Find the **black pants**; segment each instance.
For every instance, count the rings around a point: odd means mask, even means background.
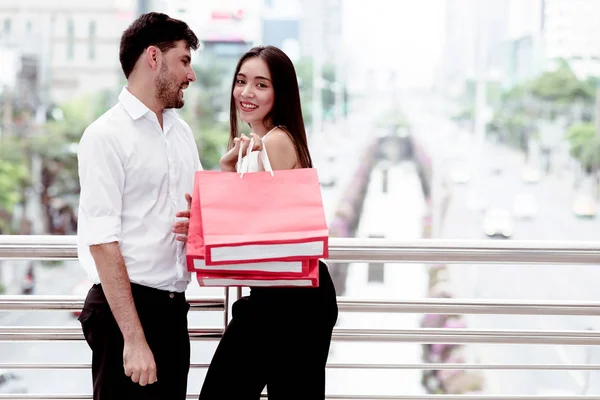
[[[153,354],[157,368],[157,382],[143,387],[133,382],[124,374],[123,359],[124,341],[120,330],[112,314],[101,286],[95,284],[89,291],[81,314],[79,318],[87,342],[92,350],[93,400],[185,400],[190,360],[190,346],[187,320],[188,304],[183,293],[172,293],[139,285],[132,284],[132,292],[137,311],[149,346]]]
[[[269,400],[323,400],[325,396],[325,369],[328,356],[333,328],[337,320],[338,313],[335,290],[326,265],[320,264],[320,288],[253,288],[250,295],[239,300],[233,306],[233,316],[213,357],[200,394],[200,400],[258,400],[266,384]]]

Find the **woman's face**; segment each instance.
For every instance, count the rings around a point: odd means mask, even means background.
[[[233,95],[238,113],[241,120],[251,125],[253,129],[256,129],[256,124],[263,124],[264,117],[272,110],[274,99],[274,92],[270,73],[267,64],[260,57],[251,57],[243,63],[236,78]]]

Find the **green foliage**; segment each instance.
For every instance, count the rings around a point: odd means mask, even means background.
[[[571,155],[581,163],[582,167],[588,171],[596,169],[600,166],[600,138],[598,138],[594,124],[590,123],[579,123],[572,126],[569,130],[567,136],[571,149]]]
[[[29,178],[29,172],[25,165],[21,163],[20,164],[14,163],[14,164],[4,160],[0,160],[0,208],[11,213],[15,205],[21,201],[21,188],[26,183]]]
[[[453,118],[452,119],[456,121],[466,121],[473,120],[474,118],[474,108],[473,106],[469,106],[464,108],[451,117]]]
[[[296,62],[295,67],[299,85],[300,91],[302,109],[304,120],[306,125],[312,124],[312,107],[313,95],[312,91],[314,82],[313,77],[313,64],[311,58],[302,58]],[[334,88],[336,81],[335,64],[327,63],[323,65],[322,74],[324,87],[322,90],[322,105],[324,115],[332,115],[335,110],[335,100],[336,96]]]
[[[390,109],[381,115],[378,122],[378,127],[393,127],[397,129],[400,128],[409,128],[409,122],[406,118],[403,112],[397,109]]]
[[[26,158],[23,150],[23,146],[18,137],[3,137],[0,141],[0,231],[7,231],[9,228],[7,221],[3,221],[2,214],[6,217],[11,215],[16,204],[23,201],[22,195],[24,186],[25,187],[30,183],[30,173],[27,167]]]
[[[87,126],[109,108],[112,95],[106,91],[92,96],[88,96],[75,99],[61,105],[59,114],[63,117],[48,122],[44,128],[44,133],[33,138],[31,143],[32,151],[40,155],[45,165],[53,168],[53,172],[45,190],[52,189],[53,196],[60,197],[77,194],[79,190],[77,156],[76,149],[82,135]]]
[[[585,83],[580,81],[566,62],[561,62],[557,69],[553,71],[548,71],[544,73],[535,80],[531,82],[530,87],[531,93],[538,98],[546,101],[562,103],[571,103],[575,101],[591,101],[594,97],[594,92],[590,92],[589,88]]]
[[[229,113],[230,89],[224,90],[225,86],[229,88],[231,76],[218,62],[207,60],[204,64],[195,68],[197,80],[193,87],[189,88],[190,105],[186,105],[180,114],[191,127],[197,144],[201,162],[205,170],[218,168],[220,158],[225,152],[229,137],[229,126],[228,119]]]
[[[222,155],[225,153],[229,137],[229,132],[228,127],[221,124],[222,125],[214,125],[205,129],[200,129],[195,132],[195,138],[199,148],[200,158],[204,169],[217,169],[219,165],[219,161]]]

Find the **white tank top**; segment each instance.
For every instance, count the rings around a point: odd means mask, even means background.
[[[248,172],[259,172],[260,170],[259,158],[260,152],[258,151],[253,151],[246,156],[242,158],[241,166],[243,162],[248,162]],[[280,126],[276,126],[263,136],[263,140],[272,132]],[[239,165],[237,168],[239,173]]]

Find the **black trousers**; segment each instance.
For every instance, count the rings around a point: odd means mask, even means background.
[[[329,351],[333,328],[337,320],[338,313],[335,290],[326,264],[320,263],[320,288],[252,288],[250,296],[238,300],[233,306],[232,319],[226,330],[214,355],[199,396],[200,400],[257,400],[266,385],[270,400],[323,400],[325,396],[325,369]]]
[[[187,320],[189,306],[183,293],[172,293],[132,283],[132,292],[137,311],[149,346],[153,354],[157,368],[157,382],[143,387],[133,382],[124,374],[123,357],[124,342],[122,334],[112,314],[101,286],[95,284],[89,291],[81,314],[79,318],[86,340],[92,351],[93,400],[185,400],[190,360],[190,345]]]

